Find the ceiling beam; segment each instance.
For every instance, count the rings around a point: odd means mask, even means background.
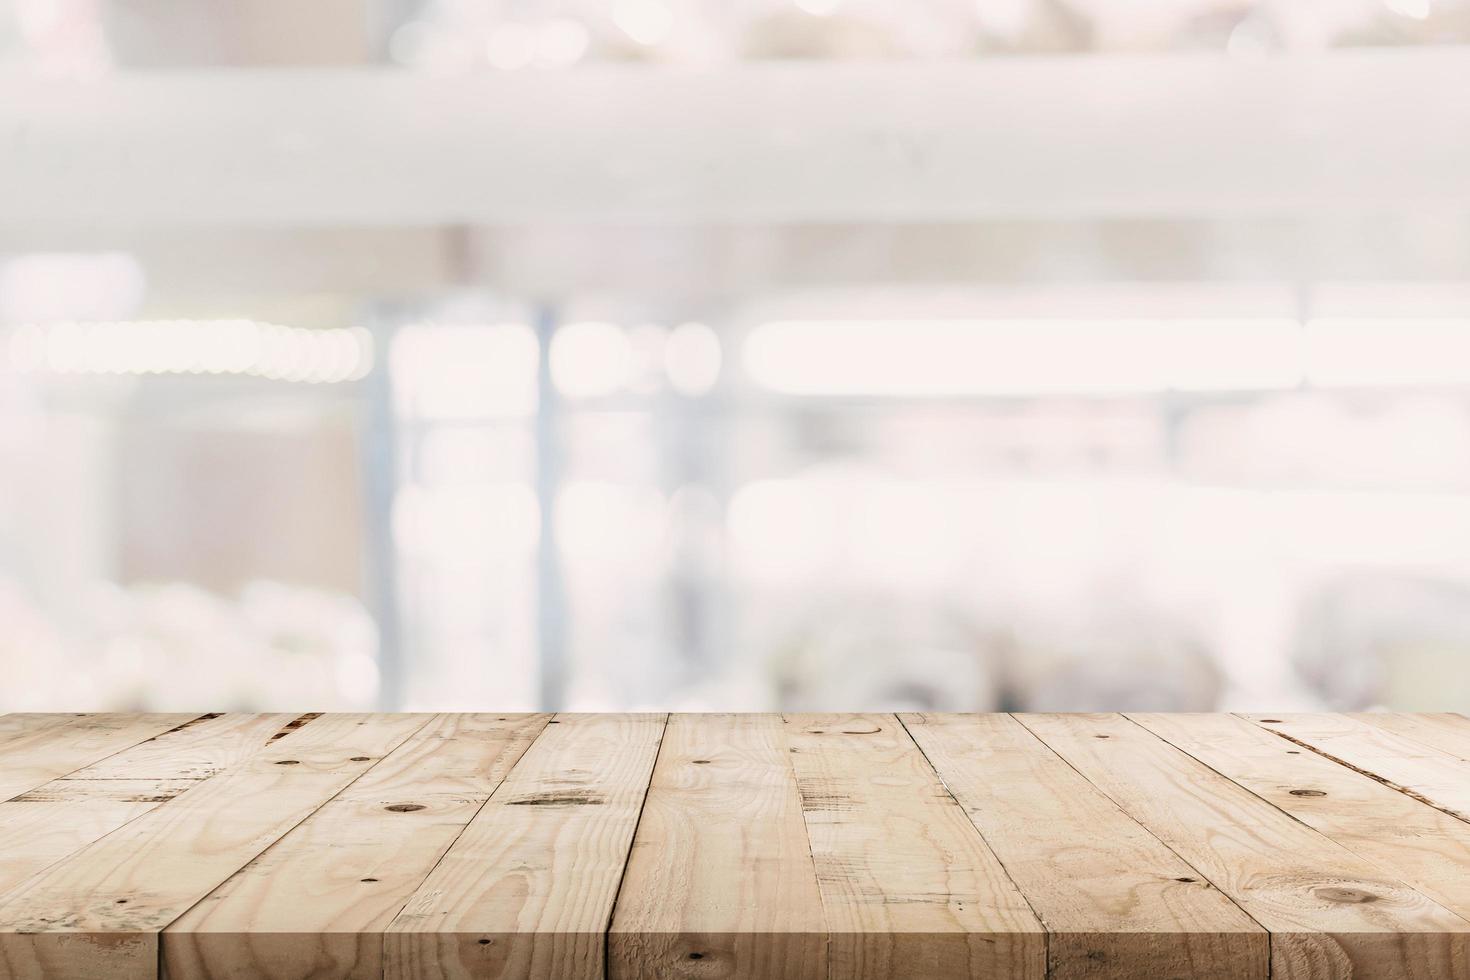
[[[1470,208],[1470,53],[1420,50],[1343,52],[1245,62],[1214,56],[1030,58],[954,65],[763,64],[711,72],[613,67],[445,78],[385,69],[126,72],[88,82],[11,77],[0,80],[0,214],[5,221],[71,224],[410,225],[647,221],[774,222],[944,221],[1049,217],[1170,217]]]

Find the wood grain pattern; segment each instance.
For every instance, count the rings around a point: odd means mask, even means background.
[[[0,804],[0,905],[23,883],[46,868],[196,785],[200,779],[240,762],[264,746],[273,733],[292,721],[293,715],[242,715],[204,716],[150,738],[94,764],[47,783]]]
[[[1366,977],[1399,978],[1462,977],[1470,966],[1470,923],[1127,719],[1117,715],[1025,715],[1021,721],[1110,797],[1272,933],[1272,978]]]
[[[385,977],[556,978],[590,980],[604,976],[605,936],[665,726],[665,714],[636,715],[561,715],[553,719],[390,925],[384,944]]]
[[[190,722],[198,716],[185,714],[157,714],[129,715],[110,714],[73,717],[53,724],[37,718],[37,724],[23,726],[0,744],[0,800],[8,800],[170,729]]]
[[[893,715],[787,715],[792,761],[829,931],[829,976],[837,980],[1015,977],[1039,978],[1045,975],[1045,933],[1022,895]]]
[[[136,818],[34,878],[0,905],[0,975],[11,977],[63,976],[94,980],[155,976],[159,968],[158,932],[427,722],[425,716],[324,715],[272,744],[228,773],[201,782],[159,808]]]
[[[449,715],[436,717],[344,791],[263,852],[165,930],[163,951],[165,967],[170,976],[221,978],[363,978],[383,976],[381,934],[548,721],[550,715]]]
[[[25,736],[87,716],[79,713],[38,713],[19,712],[0,715],[0,749],[7,742],[17,737]]]
[[[1441,980],[1470,978],[1470,820],[1463,819],[1466,720],[1457,715],[523,715],[308,715],[0,715],[0,786],[21,787],[0,803],[0,978],[239,980],[246,978],[489,978],[493,980],[1043,980],[1298,980]]]
[[[823,978],[827,976],[825,922],[786,736],[787,724],[777,715],[726,715],[674,715],[669,721],[631,853],[609,939],[609,977],[619,980],[660,980],[664,978]]]
[[[1362,713],[1346,715],[1355,720],[1409,738],[1463,761],[1470,760],[1470,719],[1463,715],[1451,713],[1408,714],[1403,713]]]
[[[1343,715],[1278,714],[1247,716],[1263,727],[1293,740],[1342,764],[1369,775],[1463,819],[1470,819],[1470,763],[1411,738]]]
[[[1281,738],[1233,715],[1130,715],[1138,723],[1302,822],[1470,921],[1470,875],[1465,872],[1470,854],[1470,825]]]
[[[1048,929],[1048,976],[1060,980],[1108,975],[1228,978],[1268,977],[1269,957],[1268,934],[1235,905],[1018,722],[1008,715],[901,715],[901,719]]]

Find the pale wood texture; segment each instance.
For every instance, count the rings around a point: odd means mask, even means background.
[[[7,901],[9,894],[38,872],[196,785],[199,780],[238,763],[265,746],[273,734],[292,722],[294,715],[244,715],[202,716],[0,804],[0,905]]]
[[[99,715],[71,717],[63,721],[49,720],[42,716],[29,716],[36,721],[9,734],[0,744],[0,800],[8,800],[57,778],[87,766],[154,736],[189,722],[199,716],[184,714],[148,714],[144,715]]]
[[[451,715],[436,717],[362,777],[243,868],[167,929],[164,938],[164,961],[169,975],[220,978],[361,978],[382,976],[382,932],[546,724],[549,715]]]
[[[1470,876],[1465,863],[1470,857],[1470,825],[1277,736],[1235,716],[1212,714],[1184,715],[1144,714],[1131,716],[1138,723],[1332,840],[1337,842],[1470,921]]]
[[[635,839],[609,938],[609,976],[621,980],[718,976],[722,978],[825,977],[827,933],[783,719],[771,714],[673,716],[669,722]]]
[[[385,944],[385,977],[555,977],[574,980],[604,976],[605,936],[665,726],[665,715],[561,715],[553,719],[390,925]]]
[[[502,980],[972,980],[1470,979],[1470,821],[1464,820],[1467,721],[1458,715],[420,715],[2,715],[0,723],[0,823],[0,978],[498,978]]]
[[[1026,715],[1022,721],[1072,765],[1272,933],[1271,972],[1273,979],[1366,976],[1378,978],[1459,978],[1470,965],[1470,923],[1446,909],[1124,717],[1117,715]]]
[[[425,716],[326,715],[292,732],[225,774],[207,779],[160,807],[133,820],[34,877],[0,906],[0,969],[13,976],[61,976],[100,980],[155,976],[158,970],[158,932],[427,722]]]
[[[1470,763],[1419,741],[1344,715],[1281,714],[1248,716],[1258,724],[1353,769],[1371,776],[1462,819],[1470,819]]]
[[[85,714],[65,713],[32,713],[19,712],[0,715],[0,749],[13,738],[27,735],[86,716]]]
[[[1240,909],[1023,726],[1009,715],[904,715],[900,718],[1049,930],[1048,975],[1059,980],[1104,975],[1208,976],[1222,978],[1266,978],[1269,966],[1268,934]]]
[[[1394,713],[1362,713],[1347,715],[1356,720],[1407,737],[1462,760],[1470,760],[1470,719],[1463,715],[1451,713],[1414,714]]]
[[[839,980],[898,977],[928,980],[932,978],[1039,977],[1045,976],[1045,933],[1023,896],[893,715],[788,715],[791,756],[829,932],[829,977]]]

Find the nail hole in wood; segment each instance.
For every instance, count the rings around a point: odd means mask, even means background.
[[[278,765],[295,765],[299,764],[299,760],[281,760],[275,763]]]
[[[697,952],[692,952],[688,954],[688,959],[693,960],[699,960],[703,958],[704,954]]]
[[[425,809],[424,805],[408,803],[392,804],[385,807],[384,809],[391,812],[412,812]]]
[[[115,904],[127,904],[128,900],[124,898],[125,899],[118,899]]]
[[[379,879],[372,877],[367,877],[359,880],[364,883],[375,883],[379,881]]]
[[[492,944],[492,940],[487,938],[483,938],[477,941],[479,945],[486,946]]]

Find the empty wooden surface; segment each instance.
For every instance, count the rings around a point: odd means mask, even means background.
[[[1470,721],[1459,715],[441,715],[0,715],[0,977],[190,978],[479,977],[524,980],[790,978],[804,980],[1120,978],[1470,978]]]

